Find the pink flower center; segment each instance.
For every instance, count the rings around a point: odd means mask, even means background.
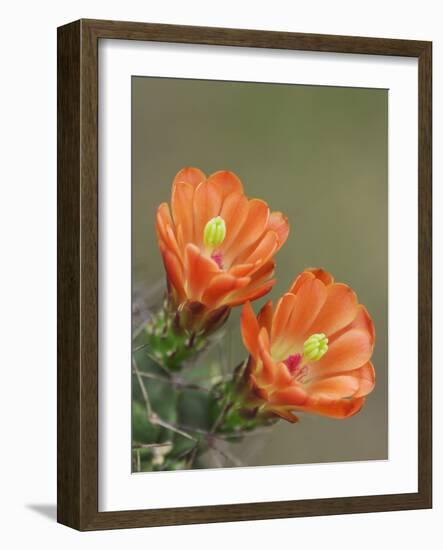
[[[211,255],[211,259],[215,261],[217,265],[220,269],[223,269],[223,258],[222,253],[218,252],[216,252]]]
[[[296,372],[299,367],[302,358],[302,354],[296,353],[298,354],[290,355],[283,363],[287,366],[290,373],[293,374]]]
[[[307,365],[302,366],[302,355],[298,353],[297,354],[291,355],[285,360],[283,362],[287,367],[290,373],[296,380],[300,381],[304,378],[307,373],[308,367]]]

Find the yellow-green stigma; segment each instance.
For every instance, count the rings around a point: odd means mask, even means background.
[[[325,334],[321,333],[310,335],[310,337],[304,342],[304,353],[303,358],[309,361],[317,361],[323,357],[328,350],[328,339]]]
[[[226,236],[226,225],[224,220],[219,216],[217,216],[208,221],[204,229],[204,234],[203,239],[206,247],[214,249],[222,244]]]

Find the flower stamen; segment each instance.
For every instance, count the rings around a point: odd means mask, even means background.
[[[317,333],[310,336],[304,343],[303,350],[304,348],[303,358],[307,361],[317,361],[323,357],[328,350],[328,339],[325,334],[321,333]]]
[[[203,238],[204,244],[208,249],[214,249],[222,244],[226,236],[226,226],[225,222],[222,217],[216,216],[208,221],[205,226]]]

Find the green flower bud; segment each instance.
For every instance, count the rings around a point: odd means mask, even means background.
[[[325,334],[321,333],[310,335],[310,337],[304,342],[304,359],[311,361],[317,361],[323,357],[328,350],[328,339]]]
[[[204,243],[206,247],[211,248],[216,248],[222,244],[226,236],[226,228],[225,221],[219,216],[217,216],[208,221],[204,229]]]

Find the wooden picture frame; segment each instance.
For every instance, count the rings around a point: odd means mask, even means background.
[[[80,20],[58,28],[58,522],[80,530],[90,530],[325,515],[428,508],[432,507],[432,420],[431,369],[432,287],[431,150],[432,130],[431,83],[432,47],[431,42],[307,34],[91,20]],[[311,51],[413,57],[418,59],[419,109],[419,168],[419,331],[418,492],[413,493],[224,505],[109,512],[98,512],[98,187],[98,43],[100,39],[131,40]]]

